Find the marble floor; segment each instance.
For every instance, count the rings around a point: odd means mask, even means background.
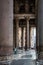
[[[17,50],[17,53],[13,55],[11,59],[9,59],[13,61],[10,62],[7,61],[3,62],[2,60],[2,64],[0,61],[0,65],[43,65],[43,62],[42,64],[39,62],[35,60],[38,58],[36,50],[30,49],[26,51],[22,50],[24,51],[20,50]],[[13,60],[12,59],[13,57]]]
[[[32,49],[28,49],[27,51],[21,50],[17,50],[17,52],[18,53],[14,54],[14,58],[17,59],[27,59],[36,60],[38,57],[36,50]]]
[[[18,53],[13,56],[15,56],[15,60],[12,61],[11,65],[37,65],[36,60],[37,57],[35,56],[37,56],[36,51],[36,50],[29,49],[26,51],[22,50],[24,51],[18,50]]]
[[[37,65],[35,60],[31,60],[25,59],[22,59],[18,60],[13,60],[11,64],[12,65]]]

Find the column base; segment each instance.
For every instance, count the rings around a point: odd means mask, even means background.
[[[0,46],[0,56],[5,56],[14,54],[13,53],[13,47],[11,46]]]
[[[13,47],[11,46],[1,46],[0,49],[0,62],[2,65],[5,64],[5,65],[11,63],[11,62],[14,58],[13,54],[14,56],[13,51]]]
[[[11,56],[4,56],[0,57],[0,65],[11,65],[11,63],[14,59],[14,55],[9,55]]]
[[[14,54],[13,54],[9,56],[0,56],[0,62],[3,61],[10,61],[14,60]]]

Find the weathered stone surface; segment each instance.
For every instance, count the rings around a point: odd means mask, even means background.
[[[41,52],[43,52],[43,0],[39,0],[38,5],[38,21],[39,33],[39,52],[40,50],[39,54],[40,52],[39,58],[42,59],[43,55],[41,57]]]
[[[14,50],[12,50],[13,44],[13,0],[0,0],[0,55],[6,54],[5,55],[10,53]]]

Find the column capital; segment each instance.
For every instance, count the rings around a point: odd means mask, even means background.
[[[28,20],[29,22],[30,18],[31,17],[25,17],[27,21]]]

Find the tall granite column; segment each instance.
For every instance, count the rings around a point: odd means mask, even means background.
[[[21,46],[23,50],[23,26],[22,28],[22,35],[21,39],[22,41],[21,42]]]
[[[0,55],[3,55],[1,56],[6,55],[11,55],[13,51],[13,0],[0,0]]]
[[[19,20],[20,19],[16,18],[16,48],[20,47],[19,46]]]
[[[39,59],[43,59],[43,0],[39,0],[38,5],[38,20],[39,32],[39,51],[40,55],[39,53]]]
[[[36,27],[36,49],[38,53],[39,51],[39,30],[38,21],[36,17],[37,26]]]
[[[29,17],[26,17],[27,23],[27,48],[29,48]]]

